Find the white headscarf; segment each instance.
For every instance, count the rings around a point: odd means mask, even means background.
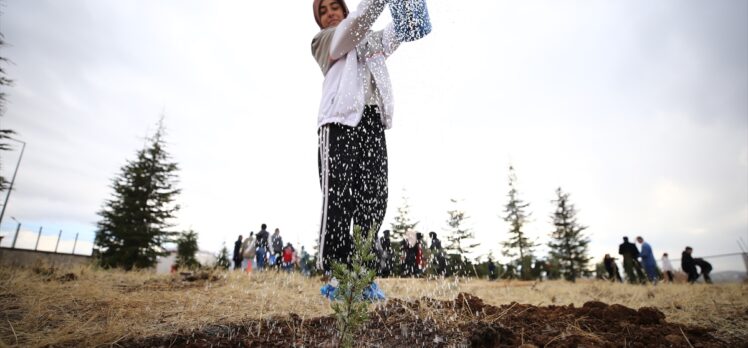
[[[415,245],[416,245],[417,240],[416,235],[416,231],[412,230],[408,230],[405,234],[405,239],[406,239],[409,246],[411,247]]]

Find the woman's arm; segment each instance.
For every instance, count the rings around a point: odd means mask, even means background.
[[[371,44],[368,48],[367,55],[373,55],[382,54],[386,58],[388,57],[399,47],[400,43],[396,38],[396,34],[394,30],[394,23],[389,23],[384,29],[372,33],[369,40]]]
[[[390,22],[383,31],[382,40],[383,49],[385,57],[389,56],[399,47],[400,43],[397,39],[397,36],[394,27],[394,23]]]
[[[356,47],[356,46],[366,35],[378,17],[382,12],[387,0],[362,0],[356,10],[350,13],[337,27],[335,31],[330,49],[330,61],[337,60]]]

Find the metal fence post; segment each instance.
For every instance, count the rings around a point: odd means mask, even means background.
[[[18,223],[15,235],[13,241],[12,246],[11,244],[11,249],[14,249],[16,244],[17,238],[20,231],[21,225],[21,223]]]
[[[35,251],[37,250],[40,238],[42,231],[42,227],[40,226],[36,242],[34,250]]]
[[[78,233],[76,233],[76,235],[74,243],[73,250],[71,254],[74,254],[75,252],[76,247],[77,245]]]
[[[56,241],[55,253],[59,252],[58,251],[59,244],[61,236],[62,230],[60,230],[58,236],[57,243]]]

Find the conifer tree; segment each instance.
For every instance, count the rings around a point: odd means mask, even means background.
[[[513,258],[518,256],[517,263],[521,268],[520,275],[522,279],[529,279],[531,275],[530,269],[532,262],[532,254],[536,246],[535,242],[529,239],[523,229],[529,218],[529,214],[526,210],[529,204],[520,199],[518,193],[516,186],[517,178],[513,166],[509,166],[509,187],[510,189],[508,194],[509,200],[505,207],[505,213],[504,220],[509,223],[510,227],[509,231],[509,240],[502,242],[503,252],[505,255]]]
[[[401,243],[405,238],[405,234],[409,231],[414,230],[418,222],[412,222],[410,216],[410,207],[408,203],[408,198],[403,189],[402,206],[398,208],[398,215],[394,217],[394,221],[391,225],[390,236],[392,255],[389,256],[393,264],[390,265],[390,270],[391,274],[396,276],[401,275],[404,271],[399,263],[401,253],[403,252]]]
[[[189,231],[183,232],[177,241],[177,257],[176,261],[178,266],[190,269],[198,268],[200,265],[196,258],[196,254],[198,250],[197,232],[190,230]]]
[[[220,250],[216,261],[215,268],[219,268],[224,270],[228,270],[229,269],[231,264],[229,259],[228,252],[225,242],[224,242],[222,246],[222,249]]]
[[[2,66],[9,62],[7,58],[0,56],[0,87],[3,87],[12,85],[12,80],[6,76],[5,68]],[[5,112],[6,92],[0,89],[0,116]],[[4,35],[0,32],[0,48],[6,45],[4,38]]]
[[[130,270],[134,268],[149,268],[155,265],[157,256],[165,256],[167,253],[163,247],[165,243],[173,242],[177,233],[169,230],[173,225],[171,221],[180,206],[173,202],[180,190],[176,188],[178,165],[172,161],[165,148],[163,118],[162,118],[154,135],[147,139],[147,146],[136,153],[136,159],[128,161],[121,169],[120,174],[113,179],[112,187],[114,191],[111,198],[105,201],[104,206],[98,214],[101,218],[97,225],[95,244],[100,249],[100,263],[104,268],[115,267]]]
[[[560,279],[562,275],[561,272],[561,261],[556,256],[550,255],[546,260],[547,270],[546,274],[548,280],[555,280]]]
[[[376,275],[376,270],[366,267],[376,259],[373,250],[373,240],[375,228],[370,231],[367,237],[363,235],[361,227],[356,225],[353,230],[354,250],[352,254],[350,265],[338,262],[332,262],[333,276],[338,280],[339,284],[333,296],[336,301],[331,302],[331,307],[335,313],[337,321],[339,347],[353,347],[355,342],[355,336],[369,318],[368,311],[368,303],[364,299],[364,289],[373,282]]]
[[[6,143],[5,140],[15,133],[13,130],[7,129],[0,129],[0,151],[7,151],[11,149],[10,144]],[[0,192],[5,191],[9,186],[9,182],[4,176],[0,175]],[[2,168],[1,163],[0,164],[0,168]]]
[[[402,206],[397,209],[398,215],[394,217],[394,221],[391,225],[391,238],[393,242],[398,241],[402,240],[407,232],[414,229],[419,222],[412,222],[409,215],[410,213],[410,208],[407,197],[404,192],[402,199],[403,201]]]
[[[467,255],[471,253],[481,243],[476,243],[470,244],[469,241],[474,238],[473,232],[464,225],[467,217],[464,211],[460,210],[457,206],[457,199],[449,199],[453,206],[448,212],[449,217],[447,221],[448,228],[447,229],[448,234],[447,239],[449,243],[446,248],[449,258],[452,262],[451,268],[461,274],[465,275],[469,274],[468,268],[472,268],[472,263],[468,260]]]
[[[551,216],[555,229],[551,234],[551,240],[548,244],[551,256],[559,260],[560,264],[561,272],[565,279],[573,282],[585,272],[590,258],[587,254],[590,239],[582,233],[588,228],[579,224],[576,217],[577,212],[573,204],[569,203],[569,194],[563,192],[560,186],[556,191],[556,199],[552,201],[556,206],[556,210]]]
[[[0,117],[4,114],[6,101],[6,95],[5,88],[11,86],[13,81],[7,77],[3,65],[8,62],[8,59],[0,56]],[[5,151],[10,150],[10,145],[4,141],[16,133],[13,130],[0,128],[0,151]],[[4,176],[0,175],[0,192],[1,192],[8,188],[8,182]],[[3,33],[0,33],[0,48],[2,48],[5,44]]]
[[[447,221],[449,235],[446,237],[450,243],[445,249],[454,251],[463,256],[471,252],[476,247],[480,245],[480,243],[472,244],[467,244],[468,240],[474,238],[473,232],[468,228],[463,225],[468,218],[463,210],[458,209],[457,204],[457,200],[451,198],[450,201],[454,207],[453,209],[448,211],[449,217]]]

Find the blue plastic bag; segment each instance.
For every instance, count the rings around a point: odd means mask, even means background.
[[[375,301],[385,300],[385,295],[384,293],[378,286],[375,282],[373,282],[363,290],[363,298],[364,300]]]
[[[363,290],[362,296],[358,299],[369,301],[376,301],[385,300],[385,295],[383,291],[379,288],[377,284],[373,282]],[[327,284],[322,286],[320,290],[321,294],[326,298],[330,300],[336,300],[337,292],[337,288],[331,284]]]

